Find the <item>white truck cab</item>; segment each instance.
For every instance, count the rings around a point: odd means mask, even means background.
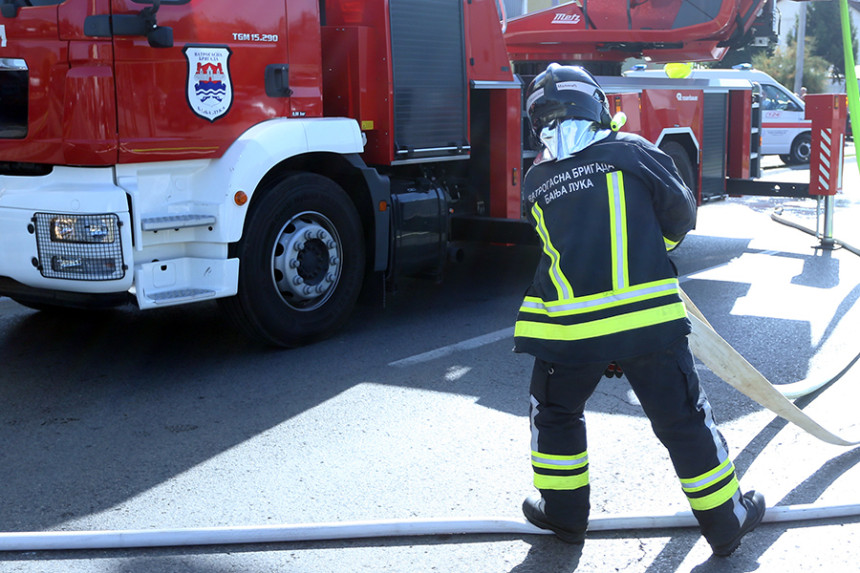
[[[694,69],[688,77],[694,79],[726,79],[745,80],[760,88],[761,94],[762,122],[761,155],[779,155],[783,162],[790,164],[801,163],[808,163],[811,151],[811,121],[805,119],[804,101],[763,71],[749,69]],[[665,71],[658,69],[652,70],[632,70],[624,74],[631,77],[666,77]]]

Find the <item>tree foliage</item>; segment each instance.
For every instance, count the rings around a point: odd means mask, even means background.
[[[801,3],[807,10],[805,47],[802,85],[806,87],[809,93],[818,93],[829,91],[829,79],[841,80],[844,76],[844,59],[839,1]],[[790,25],[793,31],[788,34],[786,44],[759,48],[750,46],[730,51],[717,67],[729,67],[737,63],[750,62],[754,68],[766,72],[782,84],[789,87],[793,86],[796,73],[797,35],[797,22],[783,22],[783,26]],[[857,54],[856,28],[851,21],[850,28],[854,53]]]
[[[809,52],[814,56],[819,56],[832,65],[832,73],[835,79],[842,79],[845,73],[843,44],[839,2],[832,1],[830,2],[810,2],[807,8],[806,34],[807,40],[812,39],[813,47]],[[857,31],[852,21],[849,18],[849,27],[853,53],[856,57],[858,50]]]
[[[797,45],[795,41],[786,46],[776,46],[771,56],[764,52],[753,55],[752,62],[753,67],[768,74],[780,83],[790,89],[794,84],[796,73],[796,65]],[[803,75],[802,85],[806,87],[809,93],[821,93],[827,91],[829,75],[830,63],[820,56],[812,55],[815,42],[808,36],[805,48]]]
[[[755,57],[762,57],[767,58],[771,56],[777,47],[773,42],[766,46],[760,47],[750,45],[732,49],[730,49],[720,61],[714,63],[711,67],[726,69],[741,64],[750,64]]]

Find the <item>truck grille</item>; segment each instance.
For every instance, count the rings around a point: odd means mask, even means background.
[[[0,139],[22,139],[26,137],[28,127],[27,123],[28,115],[28,94],[29,72],[24,60],[11,58],[0,58]]]
[[[36,213],[33,218],[38,254],[37,267],[45,278],[51,278],[88,281],[117,280],[123,278],[127,269],[123,259],[119,218],[114,214],[72,214]]]

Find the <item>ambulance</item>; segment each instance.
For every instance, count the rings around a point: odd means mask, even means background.
[[[795,164],[808,163],[811,151],[811,121],[805,118],[804,101],[766,73],[752,69],[693,69],[688,77],[692,79],[725,80],[747,80],[760,90],[760,101],[762,117],[761,155],[778,155],[785,164]],[[634,69],[624,74],[629,77],[667,77],[663,69],[644,70]]]

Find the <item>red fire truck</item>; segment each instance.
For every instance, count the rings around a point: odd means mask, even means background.
[[[527,242],[535,239],[523,219],[520,182],[535,150],[523,118],[522,89],[550,61],[580,63],[617,76],[622,60],[634,56],[663,61],[716,60],[732,45],[748,41],[758,21],[768,23],[770,0],[577,1],[508,19],[499,0],[246,0],[239,5],[227,0],[0,0],[0,294],[37,309],[102,307],[132,302],[145,309],[216,299],[250,336],[274,345],[293,346],[330,334],[346,321],[368,276],[439,275],[455,241]],[[615,106],[630,118],[626,129],[644,134],[672,154],[690,184],[703,197],[724,194],[726,176],[749,177],[755,170],[755,125],[749,88],[645,86],[618,77],[603,79]]]

